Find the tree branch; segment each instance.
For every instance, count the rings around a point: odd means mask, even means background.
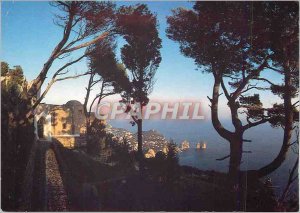
[[[263,118],[259,121],[255,122],[250,122],[248,119],[248,124],[247,124],[242,127],[243,131],[244,131],[251,128],[261,124],[265,123],[269,121],[269,119]]]
[[[281,74],[283,74],[285,73],[281,70],[268,66],[265,67],[268,68]]]
[[[231,98],[226,88],[222,77],[221,80],[221,86],[228,101],[229,100],[231,99]]]
[[[67,49],[63,49],[63,50],[59,52],[57,56],[70,52],[86,47],[87,47],[98,42],[102,40],[106,37],[107,37],[109,33],[107,32],[105,32],[103,33],[94,39],[88,42],[86,42],[77,46]]]
[[[299,102],[298,100],[297,102],[296,102],[293,104],[291,104],[295,107]]]
[[[88,54],[85,54],[75,60],[67,63],[56,71],[53,76],[51,81],[48,84],[45,90],[42,94],[35,102],[31,107],[30,111],[35,109],[45,96],[48,92],[51,87],[56,81],[60,81],[64,80],[77,78],[81,76],[89,74],[89,72],[86,72],[86,73],[73,76],[66,77],[57,79],[57,76],[62,75],[68,73],[68,71],[64,72],[61,72],[65,69],[75,63],[76,63],[86,56]],[[29,113],[28,111],[27,114]]]
[[[69,79],[75,79],[82,76],[89,74],[89,72],[87,72],[85,73],[72,76],[69,76],[61,78],[56,78],[56,76],[53,76],[52,80],[49,82],[46,88],[39,98],[37,100],[33,105],[31,108],[30,112],[36,108],[40,103],[46,95],[52,86],[55,82]]]
[[[78,62],[82,59],[88,55],[88,53],[85,53],[85,54],[73,61],[67,63],[63,66],[57,70],[53,77],[54,78],[55,78],[59,75],[61,75],[67,73],[68,71],[64,73],[61,73],[61,71],[62,71],[68,67]]]
[[[245,93],[253,89],[260,90],[264,90],[262,91],[268,90],[271,88],[261,87],[257,87],[256,85],[252,86],[253,85],[248,85],[246,89],[241,92],[241,94]]]
[[[28,93],[29,97],[32,97],[36,95],[39,90],[40,90],[42,85],[46,78],[46,76],[53,62],[57,57],[57,55],[61,50],[66,43],[69,38],[72,27],[72,23],[74,18],[74,14],[71,12],[69,12],[68,20],[66,25],[65,25],[63,37],[61,40],[54,49],[51,54],[49,58],[46,63],[45,63],[43,68],[37,77],[37,78],[32,81],[29,85],[28,89]]]
[[[219,119],[218,114],[219,93],[219,91],[221,82],[221,78],[217,73],[213,73],[214,75],[214,80],[215,78],[213,90],[212,99],[210,99],[211,103],[211,116],[213,125],[215,129],[220,135],[220,136],[224,138],[228,141],[230,141],[230,139],[233,135],[234,134],[230,131],[224,128]]]
[[[231,155],[230,154],[226,156],[221,158],[216,159],[217,161],[221,161],[226,159],[230,157]]]
[[[269,56],[266,56],[264,60],[262,64],[261,64],[254,70],[252,70],[250,74],[244,78],[243,79],[239,86],[236,90],[237,91],[233,92],[231,96],[233,100],[236,100],[250,80],[254,78],[265,68],[266,68],[268,59],[269,59]]]
[[[254,78],[254,80],[258,80],[267,82],[268,83],[273,86],[277,85],[273,83],[272,82],[265,78],[256,77],[258,78]]]

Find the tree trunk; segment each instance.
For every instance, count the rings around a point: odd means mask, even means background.
[[[142,144],[143,146],[142,130],[142,119],[138,119],[137,125],[138,127],[138,155],[139,167],[141,175],[143,175],[144,169],[144,163],[143,161],[144,157],[143,153],[143,149]]]
[[[240,171],[240,166],[242,155],[242,146],[243,142],[242,137],[243,133],[241,130],[241,123],[237,116],[237,110],[235,107],[234,102],[230,104],[230,107],[232,115],[232,119],[236,128],[236,132],[231,132],[224,128],[219,120],[218,113],[218,109],[219,91],[221,83],[221,77],[216,74],[214,74],[214,78],[215,80],[213,89],[213,93],[211,101],[211,112],[212,122],[215,129],[218,133],[218,134],[229,142],[230,142],[230,152],[229,175],[231,180],[237,181],[238,176]]]
[[[230,141],[230,154],[229,171],[229,175],[234,184],[236,184],[239,182],[240,170],[240,166],[242,157],[242,153],[243,147],[242,149],[243,143],[241,135],[239,138],[238,136],[233,138]]]
[[[277,156],[272,162],[258,170],[258,177],[263,177],[270,174],[271,173],[280,167],[285,160],[290,146],[290,141],[292,133],[292,129],[286,129],[284,132],[284,137],[282,146]]]
[[[141,157],[143,155],[142,146],[142,119],[139,119],[138,122],[138,152]]]
[[[91,124],[90,122],[91,108],[88,112],[88,104],[91,88],[93,82],[94,74],[92,73],[91,72],[87,88],[85,89],[87,90],[86,95],[84,101],[83,108],[85,116],[86,122],[86,131],[85,136],[87,147],[87,153],[91,154],[91,130],[90,126]]]
[[[138,127],[138,154],[140,159],[142,159],[143,155],[143,121],[142,119],[138,119],[137,125]]]
[[[211,103],[211,117],[213,126],[220,136],[229,141],[234,136],[233,133],[224,128],[221,123],[218,116],[218,104],[219,96],[220,96],[219,92],[221,81],[221,77],[214,74],[215,81],[214,84],[213,90],[212,99],[210,99]]]
[[[284,110],[285,114],[284,129],[284,133],[282,146],[277,156],[271,163],[264,167],[258,170],[258,176],[261,177],[265,176],[271,173],[280,167],[285,160],[289,149],[292,135],[293,131],[293,125],[294,115],[292,103],[292,97],[291,90],[292,84],[291,73],[289,68],[288,61],[285,65],[285,71],[284,78],[285,82],[284,101]]]
[[[92,152],[92,146],[91,142],[92,144],[91,137],[91,128],[89,120],[87,120],[86,123],[86,132],[85,136],[87,151],[88,154],[91,154]]]

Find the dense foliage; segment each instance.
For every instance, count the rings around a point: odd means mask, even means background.
[[[31,148],[34,142],[34,131],[32,118],[21,124],[19,122],[20,118],[31,105],[30,101],[27,98],[27,93],[26,89],[27,82],[24,77],[22,68],[20,66],[16,66],[10,69],[8,64],[4,62],[1,62],[1,139],[1,161],[2,173],[2,209],[9,210],[16,209],[22,200],[21,197],[22,192],[21,190],[24,178],[24,174]]]

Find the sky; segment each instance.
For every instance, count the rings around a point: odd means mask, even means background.
[[[6,1],[2,3],[1,23],[2,25],[1,60],[8,62],[10,66],[21,65],[24,71],[25,76],[29,81],[35,78],[41,70],[43,65],[62,36],[63,29],[53,24],[54,14],[58,11],[47,2],[30,2]],[[145,2],[149,7],[149,9],[157,14],[159,25],[159,35],[162,40],[162,47],[161,51],[162,61],[155,76],[156,80],[150,99],[158,99],[162,100],[167,99],[180,100],[185,99],[193,99],[204,103],[205,111],[209,111],[207,96],[211,96],[213,84],[213,78],[212,74],[202,73],[193,62],[193,60],[182,55],[179,50],[179,45],[166,37],[165,31],[167,26],[166,20],[166,16],[171,15],[171,10],[179,7],[192,8],[193,2]],[[55,83],[45,98],[43,102],[54,104],[63,104],[70,100],[77,100],[83,103],[85,92],[85,88],[88,81],[88,77],[82,77],[77,79],[59,82]],[[68,69],[73,73],[83,73],[88,70],[86,59]],[[48,81],[56,70],[64,64],[65,60],[58,60],[53,65],[48,74],[48,79],[44,84],[44,89]],[[276,99],[268,93],[262,95],[262,100],[268,105],[275,103]],[[225,98],[221,98],[221,114],[227,114]],[[117,5],[130,4],[134,4],[139,2],[117,2]],[[280,81],[279,76],[271,76],[273,80]],[[70,56],[75,58],[78,52]]]

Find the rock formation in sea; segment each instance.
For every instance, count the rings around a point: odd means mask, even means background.
[[[189,142],[187,140],[183,140],[185,141],[181,142],[181,150],[186,150],[190,148]]]

